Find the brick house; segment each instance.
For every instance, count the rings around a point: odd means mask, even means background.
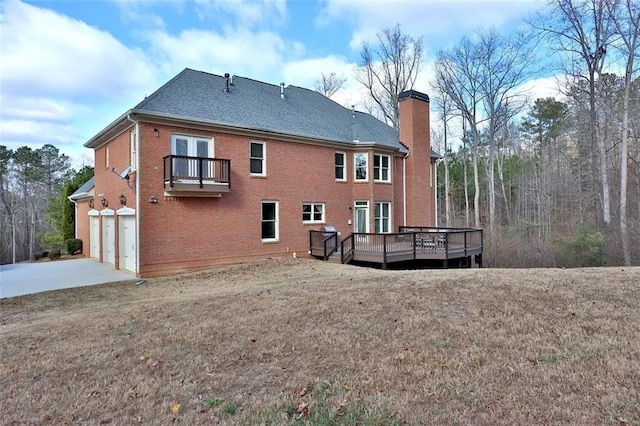
[[[273,85],[247,78],[222,76],[186,69],[110,124],[84,144],[95,152],[95,174],[93,182],[72,196],[77,208],[77,238],[83,239],[86,255],[142,277],[216,265],[283,256],[306,256],[309,249],[309,231],[332,225],[343,235],[359,232],[389,233],[406,224],[429,226],[434,225],[434,162],[438,156],[430,149],[429,97],[413,90],[400,94],[400,132],[370,115],[344,107],[314,91],[295,86]]]

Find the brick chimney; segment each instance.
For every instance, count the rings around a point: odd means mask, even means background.
[[[431,158],[429,97],[425,94],[411,90],[403,92],[399,95],[399,137],[401,142],[409,148],[409,155],[406,160],[406,217],[408,226],[435,226],[435,189],[433,180],[431,176],[433,163]]]

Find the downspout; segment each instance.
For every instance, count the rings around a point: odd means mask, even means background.
[[[136,212],[135,216],[136,228],[136,277],[140,271],[140,216],[141,212],[140,195],[140,159],[139,140],[140,136],[139,131],[139,122],[131,118],[131,114],[127,114],[127,120],[135,124],[135,142],[134,140],[136,157],[135,161],[136,173],[135,185],[136,205]]]
[[[438,173],[437,175],[438,169],[438,164],[444,160],[444,158],[440,158],[442,159],[437,159],[435,162],[435,170],[434,175],[435,175],[434,179],[435,183],[435,198],[434,202],[435,214],[434,213],[435,221],[435,225],[436,229],[439,225],[438,214]]]
[[[407,207],[406,186],[406,160],[410,154],[409,150],[406,155],[403,158],[403,226],[407,226]]]

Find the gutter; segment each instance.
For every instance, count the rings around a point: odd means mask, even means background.
[[[135,162],[136,181],[135,186],[136,208],[135,223],[136,221],[136,265],[135,269],[136,277],[140,272],[140,216],[141,212],[140,195],[140,160],[139,141],[140,137],[139,132],[139,122],[131,118],[131,114],[127,114],[126,119],[134,124],[135,128],[135,142],[134,140],[136,157]]]
[[[410,152],[407,148],[407,152],[406,154],[403,158],[403,226],[407,226],[407,205],[406,184],[406,159],[410,156]]]

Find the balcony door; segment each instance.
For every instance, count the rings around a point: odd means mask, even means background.
[[[180,179],[193,180],[198,180],[200,176],[200,168],[202,168],[202,178],[210,178],[214,176],[214,165],[213,161],[200,161],[196,158],[214,158],[213,144],[213,140],[209,138],[174,134],[172,137],[171,153],[177,157],[173,159],[173,168],[174,176]]]

